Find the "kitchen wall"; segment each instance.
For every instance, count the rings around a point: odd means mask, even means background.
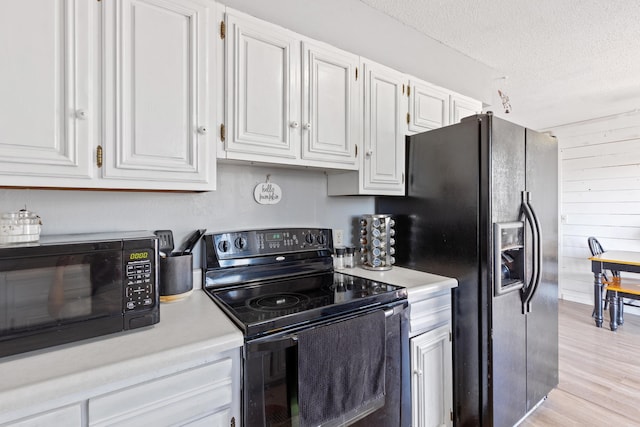
[[[43,223],[42,234],[48,234],[111,231],[173,229],[177,245],[192,231],[198,228],[206,228],[209,232],[254,228],[290,226],[310,226],[340,228],[345,231],[345,238],[350,236],[352,217],[373,212],[373,197],[328,197],[326,176],[323,171],[231,165],[218,165],[218,190],[213,192],[195,193],[165,193],[137,192],[0,189],[0,212],[14,211],[26,207],[40,215]],[[258,183],[265,182],[268,173],[271,181],[279,185],[283,192],[281,202],[274,205],[260,205],[254,201],[253,190]],[[195,253],[194,266],[200,266],[199,253]]]
[[[559,141],[561,164],[561,257],[560,292],[561,298],[592,304],[593,299],[593,279],[590,263],[587,258],[591,255],[586,242],[589,236],[596,236],[606,250],[640,250],[640,112],[634,112],[559,127],[553,130]]]

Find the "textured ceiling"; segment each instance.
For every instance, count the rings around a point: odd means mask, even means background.
[[[493,92],[500,88],[509,96],[513,111],[509,115],[500,114],[515,122],[540,130],[563,124],[616,114],[640,108],[640,0],[581,0],[362,0],[361,1],[436,40],[495,69],[497,76],[507,76],[506,85],[498,77]],[[493,109],[497,112],[501,109],[494,105]]]

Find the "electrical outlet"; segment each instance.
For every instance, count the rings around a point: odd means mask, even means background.
[[[344,246],[344,233],[342,229],[333,229],[333,243],[334,247],[339,247]]]

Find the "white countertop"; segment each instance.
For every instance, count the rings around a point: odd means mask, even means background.
[[[339,272],[369,279],[405,287],[407,288],[408,298],[410,303],[416,300],[420,300],[424,298],[424,294],[445,290],[457,287],[458,283],[456,279],[405,268],[394,266],[392,269],[383,271],[368,270],[360,267],[349,269],[336,270]]]
[[[202,290],[194,290],[193,294],[181,301],[160,305],[160,323],[146,328],[108,335],[78,342],[8,357],[0,359],[0,424],[21,414],[25,408],[41,402],[44,410],[87,398],[80,394],[89,390],[94,394],[99,394],[215,360],[217,354],[243,346],[243,334]]]

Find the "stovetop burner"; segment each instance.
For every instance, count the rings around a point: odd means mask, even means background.
[[[249,308],[259,311],[280,311],[292,308],[303,308],[310,300],[310,298],[302,294],[286,293],[279,293],[277,294],[261,296],[248,300],[246,303]]]

